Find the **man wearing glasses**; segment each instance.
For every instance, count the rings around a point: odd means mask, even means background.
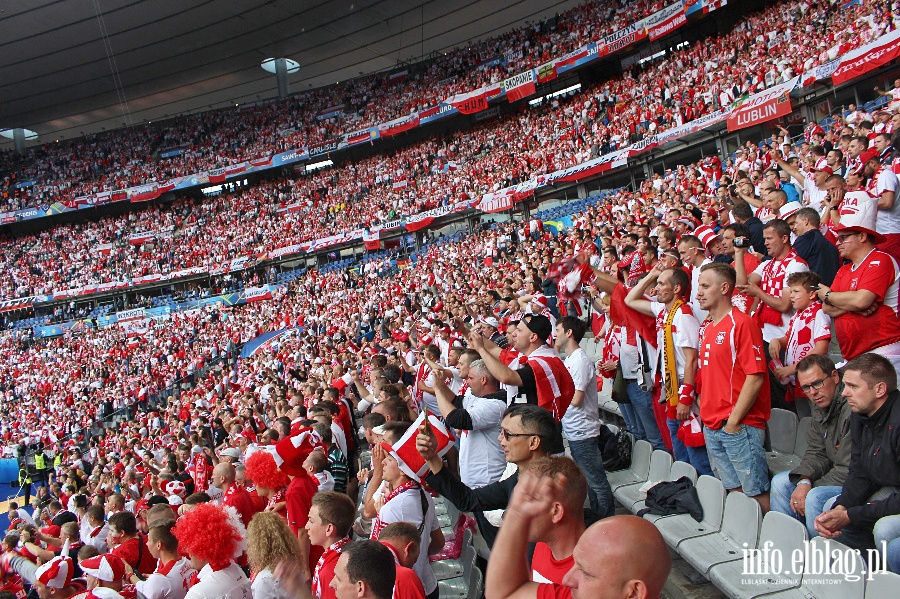
[[[900,369],[900,320],[898,316],[898,282],[900,275],[897,264],[890,255],[875,249],[875,244],[883,242],[884,237],[874,229],[878,203],[865,191],[846,192],[841,205],[839,225],[833,229],[841,258],[850,261],[839,269],[831,287],[820,285],[818,292],[825,313],[834,318],[834,328],[843,357],[848,360],[868,352],[874,352],[887,358],[896,369]]]
[[[830,358],[824,355],[812,354],[798,362],[796,376],[800,388],[813,404],[813,414],[807,434],[807,448],[798,466],[792,470],[778,473],[773,477],[771,485],[771,509],[793,517],[806,524],[811,538],[819,535],[814,526],[815,519],[823,510],[824,505],[832,498],[840,494],[848,472],[851,451],[850,422],[851,409],[842,394],[843,387],[840,376]]]
[[[506,409],[500,425],[499,442],[508,466],[499,481],[476,489],[464,485],[444,464],[436,450],[437,444],[432,432],[421,428],[416,438],[416,448],[428,464],[430,472],[424,480],[427,484],[454,504],[460,511],[473,512],[482,535],[489,548],[493,545],[500,521],[490,522],[484,512],[505,509],[518,481],[519,474],[532,466],[536,461],[549,455],[562,452],[563,448],[560,430],[550,412],[538,406],[527,404],[513,404]]]

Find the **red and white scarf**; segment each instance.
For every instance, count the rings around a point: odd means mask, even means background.
[[[316,597],[322,597],[322,587],[320,575],[320,572],[326,561],[336,553],[339,553],[343,546],[350,542],[350,537],[345,537],[331,545],[325,550],[318,560],[315,567],[312,580],[312,590]]]
[[[406,491],[418,488],[420,485],[413,480],[409,480],[396,488],[386,495],[382,506],[386,505],[389,501]],[[373,521],[370,539],[377,540],[380,533],[389,523],[386,523],[382,521],[379,513]],[[425,516],[423,513],[423,520]]]

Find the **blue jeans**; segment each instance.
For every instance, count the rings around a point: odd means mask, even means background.
[[[788,470],[777,474],[772,478],[770,493],[770,509],[793,517],[806,524],[810,538],[819,536],[814,527],[814,519],[824,511],[824,507],[827,502],[841,493],[841,486],[825,486],[813,487],[806,496],[805,505],[805,517],[793,511],[790,498],[797,485],[791,483]]]
[[[587,480],[588,486],[588,495],[591,509],[601,518],[614,515],[615,509],[613,494],[603,464],[603,460],[599,446],[598,436],[581,440],[569,440],[569,446],[573,459],[583,472]]]
[[[670,432],[671,439],[673,446],[673,452],[675,460],[685,462],[691,464],[697,471],[698,475],[705,475],[714,476],[711,468],[707,451],[705,446],[699,447],[690,447],[685,445],[677,436],[678,429],[682,423],[675,419],[667,419],[667,425]]]
[[[628,396],[632,404],[632,408],[644,431],[646,440],[650,443],[653,448],[668,452],[668,449],[663,441],[654,415],[652,403],[652,392],[644,391],[635,380],[629,380],[627,388]]]
[[[704,428],[704,435],[711,464],[715,469],[726,490],[741,489],[745,494],[752,497],[769,492],[770,483],[763,445],[766,430],[742,424],[741,430],[734,434],[725,433],[724,427],[718,429]]]
[[[646,440],[646,434],[641,423],[634,410],[634,407],[629,403],[618,403],[619,408],[627,430],[634,435],[637,440]]]
[[[887,543],[887,568],[892,572],[900,574],[900,515],[892,515],[880,518],[875,524],[873,532],[876,548],[881,552],[882,542]]]

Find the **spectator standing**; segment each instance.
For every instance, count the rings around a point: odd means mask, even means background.
[[[884,237],[875,230],[876,202],[864,192],[846,192],[840,213],[840,224],[834,229],[841,258],[851,262],[840,268],[831,287],[820,285],[817,296],[822,300],[824,312],[834,319],[834,327],[841,353],[845,359],[852,359],[867,352],[873,352],[885,356],[896,368],[900,366],[900,321],[898,317],[898,285],[900,270],[891,256],[874,248],[875,244],[883,241]]]
[[[468,389],[464,395],[454,395],[447,385],[446,378],[450,375],[448,371],[431,362],[430,366],[434,374],[434,391],[441,414],[448,426],[461,431],[459,461],[460,478],[464,485],[475,489],[499,480],[507,465],[498,441],[501,420],[506,407],[507,393],[500,389],[497,381],[481,360],[475,360],[466,368]]]
[[[662,375],[662,395],[660,399],[668,406],[666,418],[672,442],[675,459],[692,464],[700,474],[713,475],[705,446],[687,446],[678,435],[679,428],[689,419],[695,406],[695,390],[700,324],[686,300],[690,280],[682,268],[666,268],[659,264],[629,292],[625,300],[629,307],[642,313],[654,317],[656,321],[659,369]],[[653,285],[655,289],[655,300],[644,299],[645,294]]]
[[[751,273],[746,273],[742,255],[746,248],[735,248],[735,269],[737,277],[738,289],[757,300],[754,316],[762,326],[765,357],[767,362],[772,359],[767,346],[771,340],[782,337],[786,334],[790,318],[793,314],[787,280],[792,273],[808,271],[808,267],[792,248],[790,240],[791,231],[785,220],[775,219],[766,224],[764,231],[765,244],[772,259],[764,262]],[[795,411],[794,403],[785,401],[786,386],[774,378],[770,378],[772,406]]]
[[[769,477],[763,446],[766,424],[771,412],[770,391],[761,329],[753,319],[732,306],[731,300],[736,280],[735,270],[727,264],[713,263],[703,267],[700,277],[698,299],[712,317],[702,333],[699,352],[700,394],[700,411],[710,462],[727,490],[741,490],[758,501],[764,511],[768,510]],[[729,378],[722,373],[732,373]]]
[[[600,429],[596,366],[579,345],[586,331],[587,323],[573,316],[565,316],[558,320],[556,325],[555,346],[558,351],[566,354],[565,364],[574,382],[575,390],[572,401],[561,422],[563,433],[569,441],[569,446],[573,459],[582,470],[587,480],[589,501],[592,510],[601,517],[612,516],[615,510],[613,495],[605,471],[599,445]]]

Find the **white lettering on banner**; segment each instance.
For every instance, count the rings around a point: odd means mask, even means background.
[[[136,308],[118,312],[117,311],[116,315],[117,322],[126,322],[126,321],[144,318],[145,314],[144,308]]]
[[[777,115],[777,107],[774,105],[768,105],[758,108],[751,108],[748,110],[737,113],[736,118],[738,124],[748,126],[753,123],[764,121]]]
[[[679,14],[684,15],[683,5],[682,2],[678,2],[656,12],[645,18],[644,22],[647,28],[651,28],[656,26],[670,18]]]
[[[271,290],[266,286],[261,287],[252,287],[244,289],[244,296],[246,301],[249,302],[264,299],[269,299],[271,296]]]
[[[633,43],[643,37],[644,31],[643,19],[611,34],[605,37],[604,40],[610,53],[617,51]]]
[[[849,53],[840,59],[840,64],[832,75],[834,83],[839,84],[863,74],[894,59],[900,51],[900,29],[889,32],[868,44]]]

